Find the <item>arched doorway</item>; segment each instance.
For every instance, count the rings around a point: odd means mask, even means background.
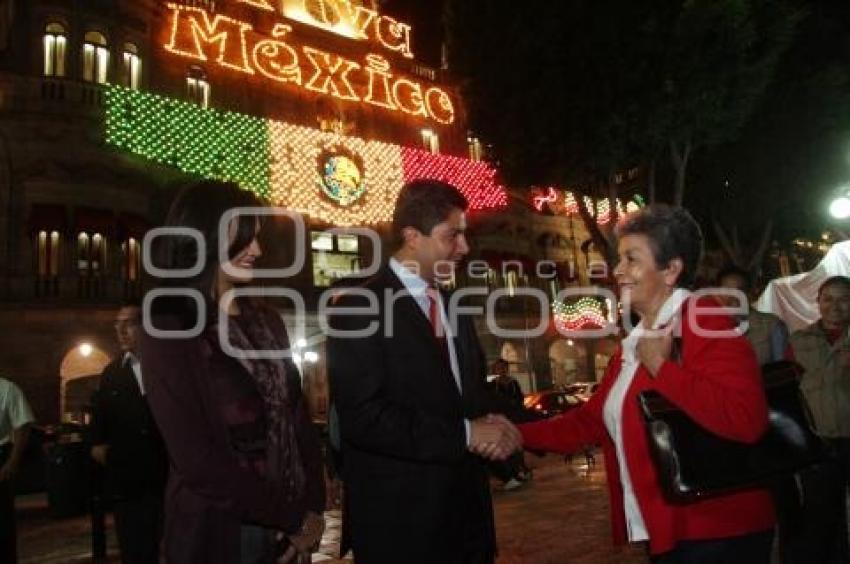
[[[615,339],[608,338],[596,341],[594,349],[596,357],[595,361],[596,377],[596,381],[601,381],[603,377],[610,359],[614,356],[619,342]]]
[[[579,345],[570,339],[557,339],[549,346],[549,357],[553,386],[562,387],[575,382],[586,380],[587,365],[585,348]]]
[[[519,383],[523,393],[529,393],[536,390],[536,384],[533,380],[532,373],[528,364],[525,352],[525,345],[509,341],[505,341],[502,345],[500,352],[500,358],[508,362],[510,375],[516,379]]]
[[[71,349],[66,353],[60,365],[60,421],[84,422],[92,393],[97,389],[101,372],[111,359],[108,354],[91,342],[82,342]]]

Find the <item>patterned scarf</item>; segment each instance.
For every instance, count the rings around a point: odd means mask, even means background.
[[[288,359],[236,359],[250,373],[265,404],[267,425],[266,467],[268,476],[281,482],[285,487],[290,501],[303,497],[306,489],[306,475],[296,435],[295,422],[301,383],[295,365]],[[278,351],[290,349],[285,326],[276,311],[258,300],[238,299],[240,314],[229,319],[228,328],[230,345],[241,350],[267,350]],[[209,329],[218,340],[218,324],[214,323]]]

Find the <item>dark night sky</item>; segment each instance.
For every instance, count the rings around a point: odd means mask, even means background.
[[[380,11],[392,16],[413,26],[414,53],[417,61],[432,67],[439,67],[441,58],[441,47],[443,34],[442,25],[442,10],[443,0],[383,0],[381,4]]]

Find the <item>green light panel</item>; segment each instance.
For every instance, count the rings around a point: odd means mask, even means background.
[[[158,162],[176,167],[185,172],[208,178],[233,181],[265,198],[270,196],[268,138],[266,120],[224,111],[201,108],[194,104],[115,86],[106,86],[106,137],[107,143]]]

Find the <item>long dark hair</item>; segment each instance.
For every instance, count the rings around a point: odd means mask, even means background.
[[[219,245],[219,221],[226,211],[239,207],[259,207],[265,204],[253,193],[242,189],[234,183],[206,180],[186,185],[177,195],[171,206],[164,223],[164,227],[186,227],[198,230],[206,242],[206,252],[201,261],[203,267],[199,275],[189,278],[160,278],[158,285],[188,287],[196,289],[206,296],[211,293],[220,264],[218,259]],[[152,254],[154,265],[162,269],[188,269],[198,263],[198,245],[193,237],[172,235],[155,238]],[[241,250],[248,246],[256,235],[258,217],[253,215],[239,215],[235,239],[228,249],[228,257],[232,258]]]

